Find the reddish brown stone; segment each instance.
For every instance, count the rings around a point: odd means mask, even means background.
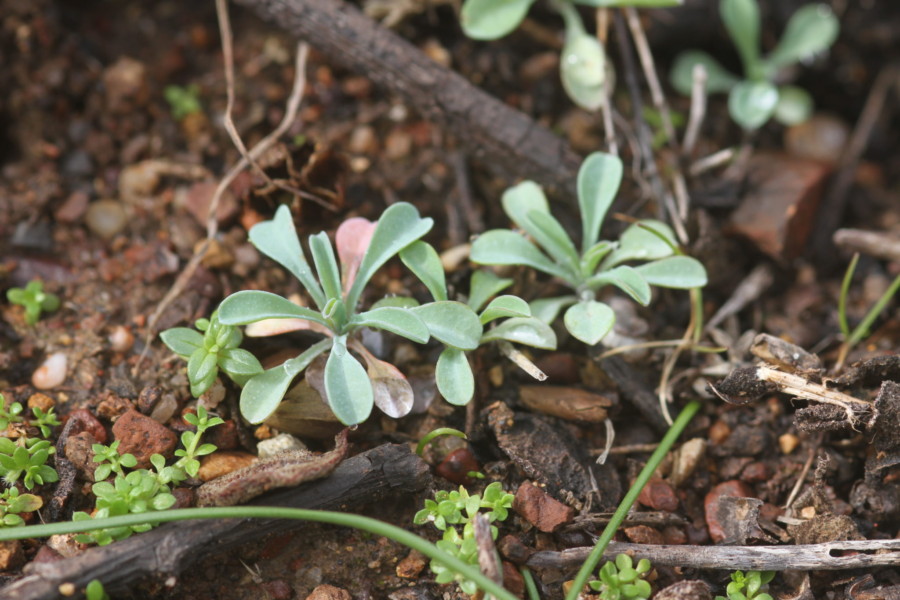
[[[744,468],[741,474],[741,480],[748,482],[760,482],[768,480],[771,475],[771,471],[767,464],[758,461],[751,463]]]
[[[170,508],[174,509],[187,508],[194,506],[195,502],[195,494],[193,488],[185,487],[176,487],[171,492],[176,499],[176,503]]]
[[[234,420],[230,419],[223,423],[208,430],[204,435],[203,442],[214,444],[218,450],[231,450],[236,449],[239,445],[239,440],[237,430],[237,426]]]
[[[460,448],[455,450],[446,456],[436,469],[436,473],[440,476],[454,483],[461,485],[471,482],[471,478],[467,474],[480,471],[480,466],[471,451],[467,448]]]
[[[524,578],[516,567],[512,563],[504,561],[502,566],[503,584],[504,588],[519,598],[523,598],[525,590]]]
[[[660,545],[665,543],[664,537],[660,532],[653,528],[645,525],[636,525],[638,526],[628,527],[623,529],[626,536],[631,542],[641,544],[647,544]]]
[[[672,525],[668,525],[663,529],[662,534],[666,544],[673,545],[682,545],[687,543],[687,536],[684,530],[680,527]]]
[[[526,481],[518,488],[512,508],[527,521],[543,532],[551,532],[563,524],[571,521],[574,516],[574,509],[561,503],[553,498],[542,489]]]
[[[315,588],[309,596],[307,596],[306,600],[352,600],[351,596],[347,591],[337,587],[325,584],[322,584]]]
[[[706,496],[704,500],[704,506],[707,525],[711,539],[715,542],[720,542],[726,538],[725,528],[718,520],[718,508],[720,499],[724,496],[737,497],[753,497],[752,492],[746,484],[740,481],[732,480],[717,484]]]
[[[132,409],[123,414],[113,425],[113,435],[116,441],[120,441],[119,450],[120,454],[130,453],[134,455],[137,460],[136,468],[147,468],[151,467],[150,458],[153,454],[160,454],[168,458],[172,456],[178,441],[176,435],[166,427]]]
[[[679,502],[674,490],[667,482],[659,478],[652,478],[646,485],[641,492],[638,498],[638,502],[647,507],[660,511],[673,512],[677,510],[679,506]]]
[[[289,583],[282,579],[276,579],[265,583],[261,585],[266,593],[266,596],[272,600],[290,600],[293,595],[293,590]]]
[[[427,564],[427,558],[418,551],[413,550],[403,559],[399,562],[396,568],[396,575],[401,578],[408,579],[416,579],[423,570]]]
[[[517,564],[524,564],[525,562],[534,551],[523,543],[518,537],[511,535],[506,535],[497,542],[497,549],[503,557]]]
[[[81,432],[88,432],[95,439],[97,443],[105,444],[107,440],[107,433],[105,428],[95,416],[88,410],[84,408],[80,408],[70,411],[67,417],[67,422],[73,420],[77,421],[70,430],[70,435]]]
[[[113,420],[123,415],[130,410],[133,410],[134,406],[129,400],[110,393],[107,397],[100,402],[97,407],[97,414],[101,417],[108,419]]]

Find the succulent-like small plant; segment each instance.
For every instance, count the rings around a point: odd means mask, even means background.
[[[651,220],[640,221],[628,227],[617,242],[599,240],[601,226],[618,190],[622,176],[622,163],[617,156],[596,152],[586,159],[579,170],[577,186],[582,225],[581,251],[577,249],[563,227],[550,213],[549,204],[540,187],[532,181],[526,181],[507,190],[502,199],[503,210],[531,239],[511,230],[492,230],[481,235],[472,243],[471,258],[474,262],[491,265],[524,265],[552,276],[571,287],[576,294],[533,301],[530,305],[532,315],[547,323],[552,322],[563,308],[565,328],[577,339],[588,344],[597,344],[615,324],[615,314],[608,305],[596,299],[597,290],[609,285],[615,286],[644,306],[651,301],[651,285],[679,289],[702,287],[707,283],[706,270],[696,259],[678,254],[674,233],[665,223]],[[635,268],[625,263],[644,262]]]
[[[172,117],[177,120],[181,120],[190,114],[202,112],[202,106],[199,99],[199,86],[195,83],[184,87],[175,85],[166,86],[163,93],[165,100],[169,103]]]
[[[741,571],[735,571],[731,576],[731,581],[726,588],[726,592],[727,598],[722,596],[717,596],[715,600],[772,600],[772,596],[767,593],[768,584],[775,576],[775,571],[748,571],[746,574]]]
[[[49,457],[55,450],[49,441],[36,438],[20,438],[16,441],[0,436],[0,475],[6,485],[12,485],[21,478],[25,487],[30,490],[36,486],[58,481],[58,474],[54,468],[46,464]]]
[[[60,298],[54,294],[43,291],[43,283],[39,280],[32,280],[27,284],[25,288],[12,288],[7,291],[7,298],[10,303],[20,305],[25,308],[25,320],[28,325],[34,325],[39,319],[43,312],[55,312],[60,306]]]
[[[0,528],[7,527],[15,527],[25,525],[25,520],[19,515],[39,510],[43,504],[42,499],[38,496],[31,494],[21,494],[17,487],[11,487],[0,492]]]
[[[309,246],[317,276],[313,272],[305,257],[288,208],[280,206],[273,220],[255,225],[250,232],[250,241],[262,252],[289,270],[299,280],[318,310],[300,306],[279,295],[259,290],[238,291],[222,301],[218,310],[220,322],[230,325],[245,325],[269,319],[293,319],[303,327],[313,328],[327,336],[298,356],[249,379],[242,392],[240,406],[242,415],[252,423],[262,422],[274,412],[293,380],[320,354],[329,352],[324,371],[324,386],[327,403],[337,418],[347,425],[359,424],[368,417],[374,404],[391,417],[403,416],[412,409],[413,398],[411,385],[396,367],[371,355],[354,337],[364,327],[385,330],[424,345],[432,336],[447,346],[438,367],[436,381],[439,391],[452,402],[466,403],[472,395],[463,397],[454,379],[442,365],[452,362],[453,375],[469,368],[462,351],[477,349],[483,330],[479,317],[464,303],[445,300],[420,305],[412,299],[388,298],[361,312],[358,306],[365,287],[378,268],[428,232],[432,226],[431,218],[421,218],[413,205],[401,202],[387,208],[376,224],[361,218],[348,219],[338,229],[335,236],[340,268],[328,235],[324,232],[309,237]],[[438,263],[436,268],[442,279],[443,271]],[[362,365],[354,353],[366,362],[367,368]]]
[[[253,376],[263,372],[263,368],[253,354],[239,347],[244,336],[237,327],[221,324],[216,311],[208,319],[198,319],[194,324],[203,334],[189,328],[181,327],[172,328],[161,332],[160,336],[163,342],[174,352],[188,361],[187,372],[192,395],[197,398],[210,388],[221,370],[239,385],[243,385]]]
[[[25,410],[22,404],[18,402],[11,403],[9,407],[6,407],[4,397],[0,393],[0,431],[6,430],[11,423],[25,423],[40,430],[44,438],[49,438],[52,432],[51,428],[61,425],[54,412],[54,408],[50,407],[46,413],[39,407],[35,407],[31,409],[34,419],[27,419],[25,415]]]
[[[682,94],[691,95],[694,65],[704,65],[707,74],[706,91],[710,93],[729,93],[728,109],[732,119],[746,130],[758,129],[773,117],[782,124],[791,125],[805,121],[812,114],[813,104],[811,96],[804,89],[791,85],[779,85],[779,79],[784,70],[827,50],[838,36],[839,22],[827,4],[809,4],[802,7],[791,17],[779,42],[772,52],[762,58],[760,51],[761,18],[757,0],[720,0],[719,11],[726,28],[739,53],[744,69],[743,79],[731,73],[709,54],[698,50],[684,51],[676,59],[670,75],[672,85]]]
[[[608,561],[602,566],[599,572],[599,580],[590,581],[588,585],[591,589],[600,593],[599,595],[602,600],[648,600],[652,591],[651,585],[643,578],[653,569],[650,561],[642,558],[635,567],[631,556],[624,554],[618,554],[614,562]]]

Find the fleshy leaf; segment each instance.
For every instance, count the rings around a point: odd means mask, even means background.
[[[427,233],[433,225],[432,219],[420,217],[415,207],[408,203],[398,202],[385,210],[378,222],[365,255],[359,267],[357,276],[347,295],[346,304],[348,311],[353,312],[363,289],[377,269],[404,248]]]
[[[534,0],[465,0],[460,15],[461,24],[464,32],[468,37],[478,40],[493,40],[505,36],[513,30],[521,23]]]
[[[549,206],[542,190],[537,184],[531,181],[525,181],[506,190],[503,195],[502,200],[504,211],[518,226],[528,233],[543,250],[549,254],[558,265],[564,265],[577,270],[578,254],[568,235],[559,223],[549,212]]]
[[[564,323],[568,331],[577,339],[589,345],[595,345],[611,330],[615,322],[615,315],[613,310],[604,303],[592,300],[578,302],[569,308],[564,315]]]
[[[415,313],[426,325],[431,335],[446,345],[463,350],[473,350],[477,348],[483,331],[482,325],[478,317],[473,310],[461,302],[451,301],[441,301],[423,305],[409,310]]]
[[[728,92],[733,86],[739,82],[738,78],[726,69],[713,57],[705,52],[697,50],[690,50],[681,53],[677,56],[670,72],[670,82],[677,91],[683,95],[688,96],[692,95],[693,81],[693,69],[696,64],[702,64],[706,71],[706,91],[711,94]]]
[[[554,263],[533,244],[527,241],[523,236],[508,230],[491,230],[479,236],[473,243],[470,255],[471,260],[476,263],[492,265],[523,265],[566,280],[572,277],[567,271]]]
[[[450,403],[456,405],[466,405],[474,395],[474,378],[468,361],[463,351],[453,348],[445,348],[438,359],[435,372],[436,384],[441,395]]]
[[[509,317],[531,317],[531,311],[528,303],[516,296],[510,295],[505,295],[496,298],[490,302],[480,316],[481,323],[485,324],[498,318]]]
[[[398,308],[413,308],[419,306],[420,304],[415,298],[400,296],[388,296],[377,301],[371,305],[371,309],[387,307]]]
[[[587,110],[596,110],[602,105],[605,97],[606,59],[604,48],[594,36],[582,31],[568,36],[560,57],[560,71],[563,86],[568,96],[579,106]]]
[[[240,384],[244,383],[248,378],[263,372],[263,368],[256,357],[248,351],[240,348],[223,349],[219,352],[218,361],[219,368]]]
[[[578,297],[572,295],[559,297],[538,299],[529,303],[532,312],[532,316],[540,320],[545,323],[550,324],[555,320],[562,309],[576,302]]]
[[[373,390],[375,405],[389,417],[398,418],[405,416],[411,411],[414,401],[414,394],[411,384],[399,369],[392,364],[378,359],[363,348],[355,347],[360,353],[366,363],[368,376]]]
[[[428,327],[412,310],[394,307],[380,307],[355,315],[351,321],[352,325],[369,327],[386,330],[402,336],[415,342],[423,344],[427,342],[430,336]]]
[[[759,76],[758,70],[760,63],[759,53],[760,27],[760,16],[757,0],[721,0],[719,7],[721,17],[742,60],[746,78],[753,79]]]
[[[336,337],[325,367],[325,387],[329,405],[340,421],[346,425],[353,425],[363,422],[370,415],[374,400],[374,392],[365,369],[346,347],[346,336]]]
[[[324,306],[326,298],[308,263],[305,258],[289,209],[286,205],[282,205],[277,209],[273,219],[259,223],[252,227],[249,233],[250,242],[264,254],[268,256],[289,270],[301,283],[320,308]]]
[[[318,312],[297,305],[285,298],[276,294],[259,290],[244,290],[233,293],[223,300],[218,309],[220,322],[227,325],[243,325],[265,319],[276,318],[299,318],[315,322],[327,327],[327,323]]]
[[[651,299],[651,291],[650,286],[643,276],[634,268],[627,266],[619,266],[612,269],[603,271],[592,277],[588,280],[588,285],[592,290],[608,284],[614,285],[626,293],[641,305],[647,306]]]
[[[165,330],[160,333],[160,338],[167,347],[175,353],[183,357],[188,357],[197,349],[203,347],[204,343],[204,339],[203,335],[192,329],[183,327],[178,327]]]
[[[651,285],[668,288],[679,289],[687,289],[701,287],[707,285],[707,274],[703,265],[696,259],[686,256],[675,256],[637,266],[635,270]]]
[[[470,281],[470,293],[468,301],[468,305],[475,311],[479,311],[490,298],[513,284],[514,280],[510,278],[501,278],[489,271],[481,269],[473,272]]]
[[[552,328],[544,322],[533,317],[527,318],[513,318],[505,320],[485,332],[481,340],[482,344],[491,341],[503,340],[546,350],[555,350],[557,346],[557,338]]]
[[[621,160],[614,155],[597,152],[588,156],[580,167],[577,179],[577,187],[579,207],[582,221],[582,253],[586,251],[597,243],[602,225],[606,215],[615,198],[621,183],[623,169]]]
[[[836,40],[840,26],[838,21],[828,5],[822,3],[805,5],[799,8],[792,16],[776,48],[768,55],[766,62],[776,69],[784,67],[797,62],[806,60],[815,55],[828,49]]]
[[[401,250],[399,255],[401,260],[416,276],[426,287],[432,295],[433,299],[438,301],[447,300],[446,283],[444,269],[437,251],[428,243],[418,240]]]
[[[774,111],[774,118],[783,125],[790,126],[802,123],[809,119],[813,111],[813,101],[808,92],[796,86],[785,85],[780,87],[778,91],[779,95],[777,104]]]
[[[596,270],[598,263],[617,247],[617,245],[607,241],[601,241],[590,247],[581,257],[581,269],[583,276],[588,276]]]
[[[652,220],[643,220],[630,226],[624,231],[619,240],[618,247],[602,262],[601,269],[606,270],[627,261],[638,260],[644,261],[662,258],[672,255],[677,244],[674,233],[668,225],[660,221]]]
[[[335,236],[335,242],[341,265],[342,283],[342,288],[345,292],[349,290],[355,280],[359,266],[368,248],[377,224],[361,217],[355,217],[346,220],[338,226]]]
[[[754,130],[766,123],[773,114],[778,102],[778,89],[772,84],[765,81],[742,81],[733,87],[729,95],[729,100],[728,104],[729,112],[733,120],[746,130]]]
[[[341,290],[340,275],[332,246],[327,233],[321,232],[309,237],[309,246],[317,272],[325,294],[330,299],[341,298]]]

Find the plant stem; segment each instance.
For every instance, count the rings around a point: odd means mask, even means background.
[[[130,526],[146,523],[156,524],[165,522],[197,519],[250,518],[285,519],[304,520],[339,525],[361,530],[391,539],[438,561],[476,583],[480,588],[498,600],[517,600],[514,595],[481,573],[479,569],[463,562],[459,559],[444,552],[423,538],[398,527],[365,516],[330,511],[258,506],[242,506],[238,507],[217,507],[184,509],[150,512],[77,522],[64,522],[40,525],[0,529],[0,541],[48,536],[67,533],[74,533],[97,529]]]
[[[426,446],[434,439],[443,435],[451,435],[466,440],[467,438],[465,433],[456,429],[447,427],[439,428],[433,430],[424,436],[419,442],[415,451],[418,456],[421,456]]]
[[[600,561],[607,546],[624,520],[640,493],[683,430],[697,412],[701,406],[698,401],[691,401],[680,413],[646,464],[625,496],[597,541],[592,551],[578,572],[573,583],[566,596],[566,600],[576,600]]]

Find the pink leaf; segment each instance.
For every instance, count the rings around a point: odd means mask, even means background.
[[[369,247],[377,223],[368,220],[360,217],[354,217],[343,222],[336,231],[336,242],[337,250],[341,264],[343,292],[348,292],[356,277],[360,263]]]
[[[414,399],[413,389],[406,377],[397,367],[390,363],[381,360],[372,355],[360,342],[352,340],[352,347],[363,359],[367,366],[367,372],[373,389],[375,405],[389,417],[398,418],[405,416],[412,410]]]

